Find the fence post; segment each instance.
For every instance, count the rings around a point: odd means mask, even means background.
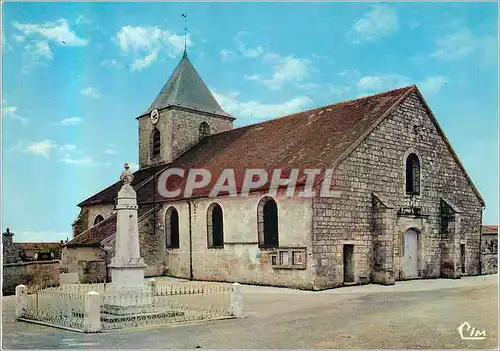
[[[156,280],[154,278],[150,280],[149,285],[149,293],[151,296],[152,297],[151,300],[153,304],[156,303],[157,288],[156,284]]]
[[[26,286],[21,284],[21,285],[16,286],[15,291],[16,301],[15,308],[15,312],[16,318],[24,317],[23,316],[27,308],[27,297]]]
[[[89,291],[85,296],[84,326],[84,333],[93,333],[101,331],[100,310],[100,294],[94,291]]]
[[[230,308],[231,310],[231,314],[236,317],[239,318],[243,317],[243,297],[241,291],[241,285],[237,282],[233,284],[232,283],[231,302]]]

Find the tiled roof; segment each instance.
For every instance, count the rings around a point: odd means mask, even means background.
[[[253,168],[266,169],[270,180],[273,169],[282,169],[282,179],[290,169],[302,170],[309,168],[321,169],[334,168],[387,116],[413,91],[421,98],[438,130],[449,147],[450,151],[457,161],[482,204],[484,201],[467,174],[432,113],[421,96],[415,85],[394,90],[297,113],[268,121],[231,130],[206,137],[169,164],[136,171],[133,185],[137,193],[138,204],[144,204],[162,200],[153,181],[153,174],[159,175],[164,168],[181,168],[187,171],[194,168],[201,168],[209,170],[213,180],[205,187],[194,191],[192,197],[206,197],[224,169],[234,169],[237,191],[241,189],[245,169]],[[118,182],[81,203],[85,205],[103,202],[113,202],[121,185]],[[169,177],[168,189],[182,189],[187,177]],[[303,173],[299,173],[299,183],[304,180]],[[263,185],[260,190],[266,190],[270,183]]]
[[[229,116],[220,106],[190,61],[185,51],[183,57],[162,89],[152,104],[144,113],[148,113],[155,108],[160,109],[171,106],[178,106],[202,111],[224,116]]]
[[[205,138],[171,163],[168,167],[181,169],[203,168],[211,171],[212,181],[207,187],[197,190],[192,196],[206,196],[224,169],[234,169],[237,181],[236,187],[240,189],[245,169],[252,168],[268,169],[269,175],[273,169],[280,168],[286,170],[297,168],[302,170],[308,168],[329,168],[337,161],[394,106],[416,88],[412,86],[383,93],[310,110],[213,135]],[[150,202],[153,196],[152,190],[157,188],[150,185],[151,181],[137,191],[139,202]],[[169,188],[181,187],[186,178],[180,182],[178,177],[169,177]],[[160,195],[156,194],[158,200]]]
[[[498,225],[483,225],[482,228],[482,234],[498,234]]]
[[[117,182],[104,189],[78,204],[78,206],[83,206],[104,203],[113,203],[121,187],[121,181],[117,181]],[[135,188],[159,170],[165,168],[165,164],[149,167],[140,169],[133,173],[134,177],[132,184]]]
[[[116,229],[117,227],[116,222],[117,216],[118,215],[114,214],[84,231],[80,234],[71,240],[64,245],[70,247],[87,246],[100,246],[102,241],[108,238],[116,233]],[[137,213],[139,222],[143,220],[146,214],[151,211],[153,206],[144,205],[146,206],[139,206]]]
[[[68,247],[85,246],[99,246],[102,240],[116,232],[116,214],[114,214],[95,225],[84,231],[71,240],[64,245]]]
[[[14,245],[18,250],[31,250],[42,251],[52,249],[60,249],[61,244],[58,242],[15,242]]]

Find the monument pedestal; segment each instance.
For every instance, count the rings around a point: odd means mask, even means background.
[[[153,297],[144,282],[144,271],[147,266],[140,254],[137,211],[138,207],[137,205],[136,194],[131,184],[133,180],[133,175],[128,169],[128,165],[126,164],[120,178],[123,184],[118,194],[116,206],[117,216],[117,225],[115,241],[115,255],[108,266],[111,270],[111,283],[104,297],[103,311],[101,312],[116,315],[128,315],[152,312],[153,306]]]

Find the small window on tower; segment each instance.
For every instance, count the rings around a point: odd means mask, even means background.
[[[210,127],[208,123],[204,122],[202,122],[199,127],[199,139],[201,139],[205,137],[210,135]]]
[[[160,133],[158,129],[156,129],[153,131],[152,140],[152,156],[155,157],[160,155],[161,141],[161,137]]]
[[[104,220],[103,216],[99,215],[97,215],[94,220],[94,225],[95,225]]]

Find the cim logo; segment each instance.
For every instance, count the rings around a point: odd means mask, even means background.
[[[473,327],[467,322],[466,321],[457,328],[460,335],[463,340],[481,340],[485,339],[486,335],[486,331],[484,330],[477,330]]]

